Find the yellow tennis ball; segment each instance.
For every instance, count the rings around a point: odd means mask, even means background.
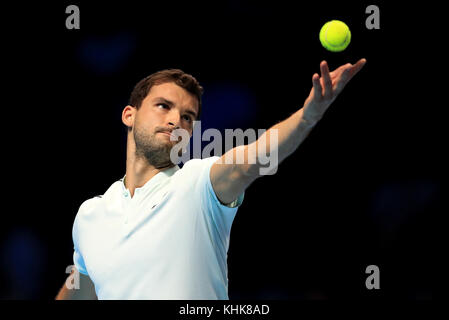
[[[337,20],[333,20],[324,24],[320,31],[319,37],[320,41],[324,48],[330,51],[335,52],[339,52],[345,50],[349,44],[351,40],[351,33],[349,28],[344,22]]]

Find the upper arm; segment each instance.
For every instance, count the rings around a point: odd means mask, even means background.
[[[98,300],[95,290],[94,284],[88,275],[81,274],[74,266],[72,272],[68,277],[68,278],[61,289],[56,297],[56,300]],[[77,290],[76,288],[70,289],[67,286],[67,281],[72,281],[74,278],[76,282],[76,277],[79,277],[79,287]]]
[[[224,204],[228,204],[237,199],[254,180],[258,177],[255,165],[248,164],[247,158],[248,148],[247,144],[230,150],[217,160],[212,166],[210,172],[210,177],[213,189],[218,199]],[[237,152],[243,152],[246,161],[235,161]],[[230,159],[234,159],[231,163]]]

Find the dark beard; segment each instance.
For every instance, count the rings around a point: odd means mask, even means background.
[[[134,139],[136,146],[136,158],[144,158],[150,164],[156,168],[160,168],[167,167],[173,165],[170,159],[170,152],[173,146],[171,143],[167,142],[160,141],[156,138],[156,134],[148,134],[144,132],[139,130],[135,126],[134,135]]]

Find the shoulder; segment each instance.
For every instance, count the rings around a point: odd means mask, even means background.
[[[102,207],[110,200],[116,198],[117,193],[120,193],[122,181],[120,180],[113,183],[107,190],[104,194],[98,195],[86,200],[80,205],[77,216],[81,215],[84,216],[88,216],[98,211]]]
[[[181,169],[177,171],[173,177],[172,183],[177,189],[181,189],[186,192],[191,192],[198,193],[198,188],[208,184],[210,180],[210,169],[213,163],[217,161],[220,157],[208,157],[210,158],[198,159],[192,159],[186,162]]]
[[[211,157],[202,159],[192,159],[186,162],[183,167],[180,171],[189,172],[196,172],[209,169],[213,164],[214,163],[220,158],[216,156]]]
[[[100,205],[104,202],[103,195],[101,195],[85,200],[80,206],[78,211],[79,215],[81,213],[86,213],[91,211]]]
[[[208,157],[210,158],[198,159],[192,159],[186,162],[181,169],[176,172],[175,176],[175,180],[181,183],[187,181],[192,184],[201,184],[209,179],[210,170],[212,166],[220,157]]]

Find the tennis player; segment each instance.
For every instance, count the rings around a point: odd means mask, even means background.
[[[245,189],[261,175],[262,164],[256,159],[250,164],[250,144],[231,149],[221,157],[188,160],[181,168],[171,160],[170,151],[177,142],[172,133],[178,129],[186,130],[192,136],[194,121],[200,118],[202,88],[195,78],[177,69],[168,69],[153,74],[140,81],[132,91],[129,103],[122,112],[122,122],[127,128],[126,171],[125,176],[111,185],[104,194],[85,201],[80,207],[73,224],[74,266],[70,279],[79,276],[79,287],[71,288],[65,284],[55,299],[223,299],[228,299],[227,257],[231,226],[237,211],[243,200]],[[285,120],[271,127],[264,135],[277,129],[278,164],[296,150],[346,85],[365,64],[366,60],[362,59],[353,65],[348,63],[330,72],[326,61],[320,62],[320,74],[314,74],[312,78],[312,89],[302,108]],[[242,163],[224,161],[224,156],[235,155],[238,150],[244,151],[246,161]],[[253,144],[257,147],[261,139],[266,137],[260,136]],[[265,140],[263,145],[269,149]]]

